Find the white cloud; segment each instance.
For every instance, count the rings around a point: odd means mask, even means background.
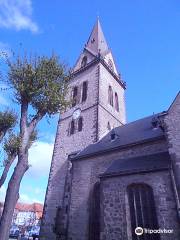
[[[20,194],[20,197],[18,201],[21,202],[28,203],[32,203],[32,201],[29,197],[28,195],[24,194]]]
[[[19,30],[23,30],[25,29],[29,30],[34,33],[37,33],[39,29],[38,30],[38,26],[32,19],[32,4],[31,0],[0,0],[0,27],[11,29]]]
[[[43,198],[45,194],[46,189],[42,188],[41,189],[41,185],[40,181],[45,177],[47,180],[49,173],[52,156],[54,144],[45,142],[37,141],[38,142],[34,143],[29,152],[29,163],[31,166],[29,170],[27,172],[25,177],[23,178],[24,182],[21,186],[19,202],[31,203],[36,202],[41,203],[43,202]],[[1,189],[0,187],[0,201],[4,201],[5,196],[6,192],[6,189],[3,185]],[[37,180],[37,185],[35,188],[31,185],[31,181],[33,178],[33,182]],[[26,187],[22,186],[26,184]]]
[[[42,201],[36,198],[32,198],[26,194],[24,193],[20,194],[20,196],[18,202],[29,203],[35,203],[33,202],[39,203],[43,203]],[[4,202],[6,193],[6,189],[3,185],[0,189],[0,202]]]
[[[32,204],[30,203],[44,203],[38,199],[34,198],[30,198],[27,194],[20,194],[20,197],[18,201],[19,202]]]
[[[38,141],[32,146],[29,152],[29,162],[31,166],[27,173],[27,176],[39,177],[48,177],[50,168],[51,161],[52,157],[53,149],[54,144],[52,144],[45,142]]]

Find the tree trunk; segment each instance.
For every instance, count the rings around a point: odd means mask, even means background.
[[[7,175],[11,166],[14,161],[16,157],[16,155],[12,156],[11,157],[9,160],[6,161],[8,161],[5,166],[2,174],[0,178],[0,188],[1,188],[5,181],[7,177]]]
[[[15,207],[16,204],[19,197],[19,190],[21,181],[25,173],[28,169],[28,161],[27,163],[28,155],[27,153],[25,156],[21,156],[18,160],[17,166],[16,166],[9,182],[6,194],[5,203],[2,215],[0,222],[0,240],[8,240],[9,238],[9,232],[14,211]]]
[[[28,169],[29,168],[28,161],[28,153],[30,137],[34,130],[37,124],[41,119],[44,115],[40,114],[34,117],[34,118],[31,122],[28,127],[27,115],[28,109],[28,102],[25,100],[21,105],[21,113],[20,126],[21,146],[19,147],[18,156],[18,162],[11,177],[9,182],[8,187],[6,194],[5,202],[3,211],[2,216],[0,220],[0,240],[8,240],[9,238],[9,232],[12,221],[15,206],[19,197],[19,190],[21,181],[25,173]]]

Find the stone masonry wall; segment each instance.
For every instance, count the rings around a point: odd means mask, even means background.
[[[101,94],[99,96],[99,105],[105,109],[116,118],[116,120],[120,122],[119,126],[120,125],[126,123],[126,118],[125,99],[125,92],[121,85],[117,82],[111,74],[107,71],[103,65],[100,65],[100,75],[99,86],[99,90]],[[114,104],[115,106],[115,92],[117,93],[119,102],[119,112],[116,111],[114,105],[113,107],[109,104],[108,103],[108,90],[109,86],[111,86],[113,91]]]
[[[133,183],[145,183],[149,185],[153,188],[154,195],[156,208],[156,212],[158,217],[159,228],[164,229],[172,229],[174,232],[170,234],[161,234],[161,240],[169,240],[171,239],[176,240],[180,239],[178,221],[177,216],[176,205],[173,191],[172,186],[170,173],[167,171],[160,171],[156,172],[151,172],[144,174],[137,174],[125,176],[120,176],[109,178],[102,179],[101,184],[101,193],[102,191],[101,200],[101,240],[133,240],[131,233],[134,229],[131,230],[131,226],[130,217],[129,207],[127,195],[127,186]]]
[[[97,105],[98,83],[99,75],[98,66],[96,65],[87,70],[86,72],[79,75],[73,80],[70,86],[69,93],[70,98],[70,93],[73,86],[81,86],[83,81],[88,81],[88,89],[86,102],[77,104],[75,107],[68,109],[65,113],[61,115],[57,131],[52,161],[47,190],[44,209],[43,218],[40,235],[42,240],[47,239],[55,240],[56,236],[53,231],[55,224],[55,220],[58,207],[62,207],[64,192],[65,182],[67,171],[67,161],[68,155],[75,151],[81,150],[90,144],[96,141],[97,133]],[[79,133],[76,129],[75,134],[70,136],[68,132],[73,113],[76,108],[81,108],[81,115],[83,118],[83,130]]]
[[[169,150],[172,160],[173,168],[175,176],[176,183],[178,194],[179,200],[180,202],[180,93],[179,93],[168,111],[168,113],[165,117],[165,125],[167,134],[167,138],[169,145]],[[179,210],[179,217],[180,215],[180,209]],[[180,208],[180,204],[179,207]]]
[[[89,207],[90,193],[92,190],[94,185],[99,179],[99,175],[105,172],[106,170],[114,160],[127,157],[127,158],[131,157],[140,156],[157,152],[166,151],[167,149],[167,145],[165,141],[161,140],[161,141],[145,144],[138,145],[127,149],[114,151],[110,153],[107,153],[103,155],[99,155],[81,160],[77,160],[73,161],[73,174],[72,187],[70,207],[69,221],[68,234],[68,240],[88,240],[89,216]]]

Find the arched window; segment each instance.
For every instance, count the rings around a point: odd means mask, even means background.
[[[87,63],[87,56],[84,56],[81,62],[81,67],[85,67]]]
[[[111,106],[113,106],[113,93],[112,88],[113,87],[109,86],[108,93],[108,101]]]
[[[115,91],[115,107],[116,111],[120,112],[119,111],[119,102],[117,93]]]
[[[100,184],[98,181],[94,186],[91,197],[91,203],[90,214],[90,218],[89,225],[90,223],[89,230],[89,239],[92,240],[99,240],[100,238]]]
[[[74,107],[77,103],[78,89],[78,88],[76,85],[73,89],[73,95],[72,93],[73,97],[72,102],[72,107]]]
[[[83,123],[83,118],[81,116],[78,120],[78,130],[79,132],[82,131]]]
[[[73,119],[70,124],[70,135],[74,134],[75,130],[75,123]]]
[[[107,128],[110,132],[111,128],[110,121],[109,123],[108,121]]]
[[[158,229],[158,223],[155,206],[154,196],[152,188],[149,185],[145,184],[132,184],[127,187],[127,188],[129,207],[131,223],[132,237],[133,240],[137,240],[141,239],[137,234],[136,236],[135,231],[136,227],[140,227],[150,229]],[[160,240],[160,238],[159,234],[146,234],[146,239],[149,240]]]
[[[84,82],[83,83],[82,96],[82,102],[86,101],[87,97],[87,81],[86,81]]]

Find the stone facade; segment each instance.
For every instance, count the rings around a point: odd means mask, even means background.
[[[126,240],[132,240],[131,233],[130,221],[126,190],[128,185],[135,183],[145,183],[152,187],[154,194],[156,208],[159,226],[159,228],[173,230],[173,234],[162,234],[160,239],[164,240],[173,239],[178,240],[180,236],[179,233],[179,222],[178,218],[176,196],[171,173],[171,169],[155,171],[155,172],[150,170],[145,173],[128,174],[104,177],[102,175],[108,168],[112,164],[114,160],[138,157],[146,155],[160,153],[169,150],[169,145],[165,138],[163,139],[142,144],[137,144],[133,146],[115,150],[108,152],[96,154],[92,156],[82,158],[73,160],[73,174],[71,195],[69,221],[69,230],[67,239],[72,240],[88,240],[90,235],[89,229],[91,210],[90,204],[92,196],[93,189],[96,183],[100,183],[100,235],[99,239],[102,240],[121,239]]]
[[[172,160],[172,166],[175,179],[175,183],[177,191],[177,197],[178,213],[179,217],[180,215],[180,203],[178,199],[180,199],[180,92],[179,92],[176,98],[170,107],[168,111],[169,114],[165,117],[165,122],[166,134],[167,140],[169,144],[169,152],[171,156]]]
[[[179,228],[176,207],[175,198],[173,192],[170,173],[166,171],[161,171],[159,172],[150,172],[142,175],[138,174],[134,174],[126,176],[120,176],[112,178],[107,178],[102,180],[101,189],[102,212],[101,213],[102,218],[101,233],[101,240],[110,240],[117,239],[115,240],[128,239],[128,240],[132,239],[131,234],[130,223],[129,210],[126,190],[128,185],[135,183],[145,183],[149,185],[153,188],[154,195],[157,214],[158,218],[159,228],[164,229],[172,229],[175,231],[171,234],[162,234],[161,237],[162,240],[170,240],[168,239],[179,240]]]
[[[67,98],[72,100],[73,91],[74,87],[78,87],[77,102],[75,106],[68,109],[63,113],[61,113],[58,125],[52,161],[46,195],[41,230],[41,239],[55,239],[58,234],[60,238],[65,239],[67,234],[67,226],[69,221],[68,216],[69,190],[71,179],[71,175],[69,172],[69,167],[68,156],[74,152],[80,151],[90,144],[96,142],[104,136],[109,131],[108,124],[112,127],[116,127],[125,123],[125,112],[124,91],[125,87],[117,74],[117,70],[114,64],[114,71],[108,66],[108,58],[113,58],[106,43],[98,20],[89,39],[89,41],[99,42],[95,47],[89,42],[89,48],[85,47],[76,64],[72,73],[71,81]],[[117,92],[119,99],[119,112],[112,106],[108,105],[108,88],[110,84],[113,90],[113,96]],[[77,126],[79,117],[75,120],[73,114],[77,109],[80,110],[80,116],[83,120],[83,126],[82,131],[78,131]],[[82,101],[83,82],[87,82],[87,97],[86,101]],[[74,134],[70,134],[70,126],[72,119],[75,124],[75,130]],[[82,66],[83,57],[86,57],[86,64]],[[90,48],[97,51],[92,53]],[[98,51],[102,49],[102,54]],[[101,47],[102,41],[104,43]],[[56,227],[58,224],[58,231]]]
[[[143,198],[138,202],[133,197],[134,205],[139,204],[142,211],[130,212],[130,201],[127,195],[127,188],[132,184],[145,184],[151,189],[153,194],[148,196],[153,197],[154,212],[157,216],[158,227],[162,229],[170,229],[174,232],[170,234],[161,234],[161,240],[180,239],[179,225],[180,191],[180,93],[168,111],[126,124],[125,103],[124,91],[125,85],[118,73],[112,54],[107,45],[98,20],[89,39],[73,70],[68,97],[70,99],[74,98],[74,89],[78,86],[77,103],[61,115],[58,125],[50,173],[45,202],[40,236],[40,240],[131,240],[142,239],[132,237],[134,233],[132,226],[133,219],[131,215],[136,213],[136,217],[144,214],[143,210]],[[87,83],[87,100],[82,101],[84,81]],[[115,102],[115,95],[118,95],[118,110],[114,103],[109,101],[110,96]],[[82,130],[78,130],[78,121],[82,116]],[[152,209],[146,198],[146,204]],[[72,120],[74,129],[71,133]],[[148,224],[153,220],[148,218]],[[136,218],[136,225],[139,223]],[[109,96],[109,86],[111,91]]]
[[[119,151],[117,150],[109,153],[98,155],[80,160],[73,160],[73,176],[71,198],[70,211],[69,232],[68,239],[79,240],[88,240],[89,232],[89,219],[90,215],[89,203],[91,195],[92,190],[95,184],[95,183],[99,181],[99,176],[105,172],[108,167],[112,164],[112,162],[118,158],[122,158],[139,156],[144,155],[148,153],[154,153],[163,151],[167,149],[167,145],[165,141],[161,139],[161,141],[154,142],[146,144],[139,145]]]

